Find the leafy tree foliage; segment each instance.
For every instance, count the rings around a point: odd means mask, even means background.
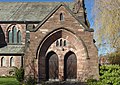
[[[108,60],[110,63],[111,64],[116,64],[120,65],[120,52],[115,52],[108,55]]]
[[[88,85],[120,85],[120,66],[118,65],[102,65],[104,66],[100,66],[100,80],[98,81],[92,79],[88,80]]]
[[[93,11],[94,18],[95,22],[94,20],[94,26],[96,30],[97,39],[98,43],[105,42],[111,46],[109,47],[116,49],[116,50],[120,50],[120,0],[95,0],[95,3]]]

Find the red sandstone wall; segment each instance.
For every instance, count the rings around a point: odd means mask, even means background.
[[[28,48],[26,53],[25,56],[26,60],[25,58],[25,66],[27,70],[26,69],[26,74],[28,74],[30,70],[29,67],[30,62],[33,60],[33,59],[36,60],[36,64],[38,64],[38,56],[36,56],[37,50],[38,47],[43,38],[50,32],[56,29],[63,27],[70,30],[75,33],[75,34],[80,40],[81,38],[87,48],[89,59],[84,58],[81,64],[84,64],[82,65],[83,67],[80,66],[80,68],[84,68],[83,69],[80,74],[81,75],[77,75],[80,77],[80,80],[84,80],[89,77],[93,76],[94,78],[98,79],[99,74],[98,73],[98,61],[97,50],[93,42],[93,36],[90,32],[86,32],[86,30],[84,33],[84,27],[81,25],[80,24],[66,9],[62,6],[51,16],[50,17],[40,28],[39,26],[39,29],[35,32],[31,32],[30,35],[30,47]],[[64,21],[60,21],[60,13],[63,13],[64,15]],[[38,71],[38,67],[36,67],[36,71]],[[81,48],[79,49],[83,49],[85,48]],[[83,56],[85,56],[84,54],[83,52]],[[34,59],[35,58],[37,57],[37,59]],[[40,65],[35,65],[38,66]],[[42,62],[44,62],[43,60]]]
[[[2,57],[6,58],[5,59],[5,66],[1,67],[1,61],[0,64],[0,76],[4,76],[9,75],[10,70],[14,69],[11,67],[10,66],[10,58],[13,57],[14,61],[13,67],[14,66],[19,68],[20,66],[21,68],[21,56],[4,56],[0,56],[0,61]]]

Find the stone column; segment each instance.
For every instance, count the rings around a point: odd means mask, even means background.
[[[64,70],[63,72],[64,68],[64,60],[62,56],[63,55],[58,55],[59,59],[59,79],[60,81],[64,80]]]

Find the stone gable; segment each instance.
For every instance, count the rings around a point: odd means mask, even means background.
[[[98,56],[97,49],[93,41],[93,33],[94,31],[89,28],[90,27],[85,23],[86,19],[84,15],[85,10],[83,4],[79,10],[76,14],[72,9],[74,3],[59,3],[58,5],[51,3],[48,4],[44,3],[14,3],[13,7],[13,9],[15,5],[16,7],[20,6],[20,7],[17,12],[8,19],[6,17],[6,21],[0,21],[0,27],[1,25],[0,33],[2,37],[0,43],[0,58],[1,60],[0,65],[1,72],[0,70],[0,75],[5,74],[3,75],[7,75],[9,74],[8,70],[12,69],[11,63],[12,64],[14,59],[15,66],[18,67],[23,66],[25,69],[25,76],[33,75],[38,81],[44,80],[47,81],[64,81],[62,80],[71,81],[84,81],[89,78],[94,77],[92,78],[98,79],[99,77],[98,60]],[[21,42],[19,43],[14,42],[16,38],[17,40],[21,37]],[[28,21],[22,21],[27,18],[31,19]],[[19,30],[21,32],[21,36],[19,36],[18,34]],[[11,7],[11,3],[9,3],[7,7]],[[12,39],[12,43],[8,43],[10,39]],[[0,8],[3,4],[4,3],[0,3]],[[41,8],[34,9],[36,7],[40,7]],[[48,8],[46,9],[42,9],[43,7]],[[4,20],[6,16],[7,15],[3,16]],[[10,20],[17,20],[15,21],[8,21]],[[14,37],[15,34],[18,37]],[[82,5],[83,3],[83,2],[80,1]],[[5,10],[6,9],[2,9],[1,11]],[[16,10],[14,8],[13,12]],[[28,10],[33,10],[32,12]],[[27,16],[27,13],[31,13],[29,14]],[[82,17],[82,19],[80,18],[78,17]],[[79,6],[79,3],[75,3],[78,4]],[[30,21],[32,19],[34,20]],[[43,15],[40,14],[42,13]],[[4,42],[5,44],[2,43]],[[12,58],[13,60],[10,59]]]

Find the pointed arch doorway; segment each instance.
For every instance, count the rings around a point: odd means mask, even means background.
[[[46,60],[46,79],[49,80],[53,80],[58,79],[58,75],[59,71],[58,68],[59,70],[58,58],[57,54],[55,52],[51,51],[52,52],[47,53]]]
[[[39,81],[42,80],[48,80],[58,78],[59,80],[74,79],[78,78],[79,76],[78,77],[79,71],[82,69],[77,65],[81,63],[81,62],[82,61],[77,61],[80,60],[82,58],[82,54],[86,54],[85,57],[86,60],[87,56],[87,49],[86,51],[84,44],[83,44],[84,42],[80,39],[82,38],[78,37],[72,32],[64,28],[60,28],[58,29],[57,29],[51,32],[47,35],[44,38],[41,42],[38,48],[38,53],[37,51],[38,59],[38,71]],[[51,67],[52,69],[52,62],[56,63],[58,61],[54,61],[53,57],[59,61],[59,66],[58,65],[59,73],[59,78],[57,77],[58,75],[57,76],[53,75],[51,75],[50,70]],[[59,45],[58,42],[59,40],[60,42],[62,38],[63,40],[62,44],[64,45]],[[68,41],[68,42],[64,44],[64,39]],[[50,52],[51,50],[55,52]],[[73,72],[73,67],[74,67],[74,71]],[[81,64],[81,68],[83,65]],[[68,72],[72,72],[73,73],[70,73]],[[58,56],[56,55],[57,53],[58,55]],[[75,74],[74,75],[74,76],[71,75]],[[84,49],[82,50],[79,49]],[[55,57],[56,56],[58,57]],[[59,57],[59,60],[58,59]],[[56,72],[57,74],[57,71]]]
[[[64,57],[64,80],[71,79],[76,79],[77,77],[77,59],[75,54],[73,53],[75,52],[70,51],[66,53]]]

